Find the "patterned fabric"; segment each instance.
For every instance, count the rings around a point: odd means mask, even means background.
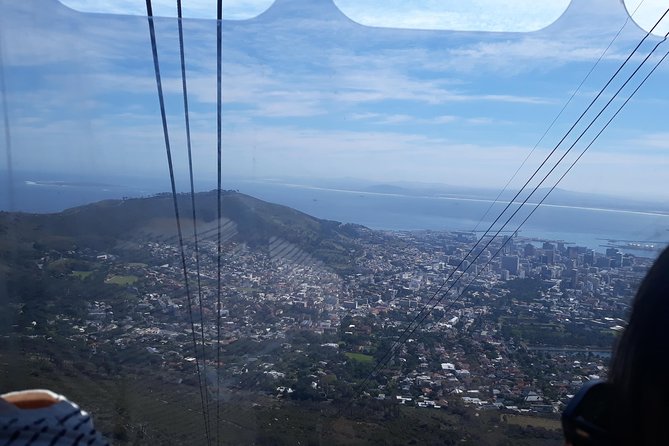
[[[108,446],[109,442],[94,428],[90,415],[62,396],[46,390],[28,390],[0,395],[0,446],[54,446],[58,445],[79,446]]]

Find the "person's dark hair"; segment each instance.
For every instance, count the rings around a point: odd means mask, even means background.
[[[669,375],[669,248],[666,248],[653,265],[640,285],[633,302],[629,322],[619,340],[614,353],[608,380],[613,383],[618,393],[620,412],[620,422],[616,423],[621,444],[648,445],[669,445]]]

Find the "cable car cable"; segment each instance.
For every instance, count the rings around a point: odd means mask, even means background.
[[[458,277],[430,309],[425,314],[408,335],[411,336],[432,311],[442,300],[480,256],[483,252],[510,222],[527,203],[532,196],[562,162],[580,140],[615,99],[622,90],[636,74],[655,51],[668,38],[669,34],[668,32],[661,41],[657,43],[651,51],[617,91],[609,100],[586,128],[538,184],[533,189],[529,195],[524,200],[483,248],[474,258]],[[604,129],[603,128],[597,136],[598,137]],[[582,152],[579,158],[586,152]],[[609,121],[604,128],[608,127]],[[638,90],[638,86],[634,93]],[[625,103],[629,101],[629,97]],[[590,147],[588,145],[585,150]],[[517,228],[514,233],[518,231]]]
[[[669,12],[668,8],[660,18],[634,49],[585,110],[574,124],[524,185],[498,216],[485,233],[460,262],[451,273],[446,280],[437,290],[428,301],[423,309],[414,318],[384,355],[377,365],[362,383],[361,388],[385,364],[394,350],[406,341],[401,340],[407,333],[411,335],[424,320],[444,296],[440,298],[424,316],[421,315],[434,299],[442,290],[458,269],[471,254],[501,217],[548,160],[610,84],[642,44]],[[653,49],[608,102],[560,159],[506,222],[497,232],[475,258],[476,260],[492,241],[518,212],[538,188],[555,169],[574,146],[589,129],[609,105],[654,52],[666,39],[666,35]],[[467,270],[469,265],[452,284],[444,294],[445,295],[450,291]],[[411,326],[419,319],[421,319],[412,330]]]
[[[6,162],[7,174],[6,178],[7,182],[8,204],[8,211],[15,211],[14,189],[14,183],[12,149],[12,143],[9,119],[8,103],[4,67],[4,60],[3,55],[2,40],[0,40],[0,93],[2,96],[2,106],[4,130],[4,135],[6,150]]]
[[[488,207],[479,221],[474,228],[473,232],[476,232],[492,209],[499,201],[503,193],[507,190],[509,186],[547,135],[577,94],[599,64],[603,58],[620,35],[631,19],[646,0],[642,0],[631,14],[627,16],[623,24],[612,39],[577,87],[573,92],[536,143],[513,174]]]
[[[151,44],[154,66],[154,70],[159,100],[165,146],[171,185],[172,197],[179,241],[181,262],[183,271],[184,281],[184,285],[187,296],[187,305],[192,337],[196,368],[199,384],[202,407],[202,415],[205,426],[205,433],[208,437],[208,432],[205,411],[205,400],[198,354],[194,323],[192,312],[192,297],[189,283],[179,211],[173,166],[168,129],[158,56],[151,0],[146,0],[146,4]]]
[[[217,385],[216,394],[216,443],[220,446],[220,398],[221,332],[221,250],[221,220],[222,216],[221,201],[221,192],[222,188],[221,181],[222,155],[221,151],[222,127],[222,118],[221,114],[222,100],[222,0],[217,0],[217,33],[216,37],[217,41],[217,316],[217,341],[216,345],[217,353],[216,378]]]
[[[458,269],[476,249],[482,241],[492,230],[492,229],[530,183],[561,145],[586,114],[628,62],[638,49],[669,12],[668,8],[651,29],[637,45],[596,96],[590,103],[586,109],[552,150],[521,188],[507,204],[504,208],[491,224],[481,237],[469,251],[449,275],[442,285],[435,291],[427,302],[425,308],[439,295],[448,282],[453,276]],[[408,325],[398,339],[405,335],[410,328],[421,316],[422,309]],[[389,354],[394,347],[392,347],[385,355]],[[384,354],[382,360],[386,359]]]
[[[185,55],[183,29],[182,0],[177,0],[177,17],[179,40],[180,59],[184,108],[184,112],[188,159],[190,186],[190,193],[192,213],[194,248],[196,272],[198,297],[200,316],[200,333],[202,349],[202,367],[204,390],[206,412],[205,412],[207,436],[208,443],[211,437],[210,433],[209,410],[209,398],[207,378],[205,338],[204,333],[204,321],[203,298],[201,280],[199,245],[197,225],[196,209],[193,168],[188,96],[185,61]]]
[[[536,186],[504,224],[488,242],[483,249],[465,269],[444,294],[447,295],[450,290],[464,274],[475,261],[479,258],[482,253],[500,233],[502,228],[503,229],[528,201],[531,197],[564,159],[596,121],[616,98],[618,95],[661,44],[666,41],[669,34],[668,32],[661,41],[657,43],[653,49],[611,98],[593,120],[563,155],[553,167]],[[600,131],[589,145],[584,150],[558,181],[559,182],[583,155],[610,123],[613,119],[620,112],[622,106],[606,124]],[[640,87],[659,65],[659,62],[649,74],[645,77],[640,85],[633,91],[632,96],[636,93]],[[408,335],[411,335],[434,308],[434,305]],[[547,193],[542,200],[535,207],[521,225],[529,218],[540,204],[548,197]],[[549,194],[557,185],[556,183],[549,191]],[[625,104],[632,98],[629,96],[624,103]],[[442,301],[443,297],[438,300],[436,305]],[[514,233],[521,229],[517,228]],[[667,56],[664,56],[661,61]]]
[[[569,173],[582,157],[597,140],[606,129],[643,85],[669,55],[669,50],[664,55],[623,103],[602,128],[593,139],[582,151],[555,183],[546,193],[530,212],[516,228],[516,233],[525,224],[534,213],[543,203],[564,178]],[[509,242],[510,238],[504,240],[501,246],[491,257],[481,269],[459,294],[455,300],[444,311],[444,316],[463,295],[465,292],[480,275],[489,265],[495,257],[499,255],[503,249]],[[435,322],[437,323],[442,319],[441,318]]]

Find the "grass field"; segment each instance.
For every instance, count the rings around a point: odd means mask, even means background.
[[[346,352],[345,355],[351,359],[355,361],[366,363],[371,363],[374,359],[372,356],[360,353]]]
[[[120,285],[124,286],[125,285],[131,285],[137,282],[140,279],[136,276],[128,275],[116,275],[112,276],[106,280],[106,283]]]
[[[79,279],[83,280],[87,278],[94,273],[92,272],[94,271],[78,271],[74,270],[76,271],[72,271],[71,275]]]
[[[559,420],[522,415],[507,415],[506,420],[508,424],[523,426],[538,427],[549,430],[561,430],[561,423]]]

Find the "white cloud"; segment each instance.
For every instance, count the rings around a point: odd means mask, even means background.
[[[319,103],[312,101],[306,101],[302,102],[294,101],[290,100],[282,102],[260,102],[256,108],[251,114],[259,117],[280,118],[303,117],[310,117],[328,113]]]
[[[669,159],[669,132],[659,132],[657,133],[650,133],[642,135],[628,141],[627,140],[626,146],[632,148],[643,148],[658,149],[665,152],[666,155]]]
[[[404,114],[389,114],[365,112],[366,113],[353,113],[349,115],[350,119],[358,121],[365,121],[383,125],[390,124],[406,123],[417,124],[442,125],[456,123],[462,124],[479,125],[506,124],[511,124],[507,121],[502,121],[495,119],[483,117],[476,117],[472,118],[466,117],[461,117],[453,115],[439,115],[429,118],[425,118]]]
[[[224,117],[225,128],[223,136],[224,170],[227,175],[294,177],[355,177],[378,181],[423,181],[483,187],[501,187],[529,152],[529,147],[500,143],[485,144],[397,131],[360,131],[308,129],[290,126],[263,126],[242,121],[234,124],[234,130],[229,130],[231,113]],[[85,171],[93,174],[117,171],[130,175],[159,174],[166,171],[165,156],[159,117],[129,112],[123,115],[95,119],[88,123],[77,120],[43,120],[31,118],[12,121],[12,136],[15,149],[15,168],[36,171]],[[669,169],[669,159],[662,150],[641,152],[616,153],[600,148],[593,148],[566,178],[562,186],[571,190],[615,194],[666,197],[666,173]],[[210,178],[215,172],[216,136],[210,115],[195,115],[193,121],[193,155],[198,179]],[[176,114],[168,116],[173,154],[177,173],[182,180],[186,174],[186,159],[183,117]],[[547,153],[547,149],[537,149],[511,186],[520,186]],[[577,153],[573,153],[550,179],[554,181]],[[652,135],[648,142],[659,144],[666,135]]]
[[[575,62],[593,62],[601,55],[607,43],[600,40],[596,44],[590,39],[552,39],[545,37],[531,36],[518,39],[485,41],[469,45],[464,45],[450,51],[450,60],[457,61],[450,64],[451,68],[463,71],[478,70],[485,66],[489,69],[503,70],[508,73],[516,73],[520,70],[526,70],[530,67],[545,69],[549,68],[548,64],[553,67]],[[606,59],[621,59],[614,49],[607,52]]]
[[[373,119],[377,118],[381,116],[379,113],[367,112],[363,112],[365,113],[352,113],[349,117],[350,119],[357,120],[364,120]]]
[[[669,157],[661,153],[649,154],[631,150],[626,153],[613,153],[601,150],[595,150],[586,154],[565,179],[563,186],[568,189],[579,191],[645,199],[669,199],[666,186],[669,167]]]
[[[291,30],[281,19],[269,24],[269,28],[229,28],[230,38],[226,39],[223,82],[225,168],[230,172],[286,175],[353,176],[383,180],[403,179],[494,186],[502,185],[527,153],[526,139],[535,138],[536,127],[543,129],[543,115],[554,112],[555,98],[574,86],[581,69],[586,70],[608,42],[599,35],[583,40],[582,35],[539,33],[529,35],[396,33],[367,29],[332,20],[333,29],[355,30],[338,41],[331,34],[318,41],[320,18]],[[164,171],[164,155],[146,20],[135,17],[82,16],[68,12],[49,10],[34,15],[22,1],[14,3],[15,15],[2,21],[0,29],[5,42],[12,130],[16,145],[16,161],[24,167],[99,170],[110,168],[148,172]],[[211,38],[216,27],[209,21],[190,21],[186,35],[188,78],[197,173],[212,174],[215,143],[215,40]],[[631,190],[666,190],[666,171],[660,152],[666,147],[667,135],[656,130],[635,142],[656,150],[657,156],[646,153],[622,157],[614,153],[600,164],[584,162],[570,178],[571,189],[622,189],[620,177],[630,165],[636,170],[627,176],[640,182],[624,185]],[[177,165],[184,166],[184,133],[175,21],[157,21],[163,78]],[[612,50],[606,60],[620,59],[621,50]],[[34,81],[23,81],[28,72]],[[659,88],[654,96],[666,96]],[[504,125],[515,124],[511,133]]]

